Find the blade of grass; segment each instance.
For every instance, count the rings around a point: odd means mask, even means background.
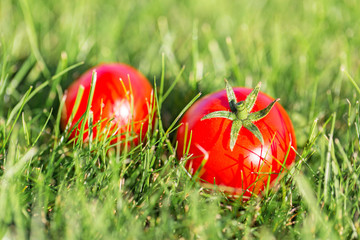
[[[341,69],[341,71],[345,73],[345,74],[353,85],[358,94],[360,94],[360,89],[356,82],[352,77],[346,70],[343,66]]]
[[[26,24],[26,28],[29,39],[30,45],[33,53],[41,68],[45,78],[49,79],[51,75],[49,70],[40,52],[38,44],[38,40],[35,29],[33,19],[31,15],[31,11],[28,2],[28,0],[20,0],[19,2],[23,13],[25,22]]]
[[[23,97],[20,101],[12,110],[9,115],[7,119],[6,126],[9,126],[10,122],[11,122],[15,115],[15,114],[19,112],[19,109],[22,109],[22,104],[24,104],[24,105],[30,100],[41,90],[48,85],[48,82],[44,82],[36,88],[31,93],[31,91],[33,87],[31,85],[27,93],[28,94],[30,94],[25,98]]]
[[[71,114],[69,118],[66,126],[64,132],[69,132],[69,129],[71,126],[74,118],[77,112],[81,102],[83,96],[84,90],[84,86],[82,85],[80,85],[78,90],[74,105],[74,106],[72,110]],[[61,108],[58,113],[59,119],[61,115],[61,112],[63,108]],[[66,102],[65,101],[66,99],[66,93],[62,101]],[[73,128],[77,127],[76,123],[74,127],[73,125]],[[71,132],[74,130],[72,129],[70,131]],[[80,120],[79,118],[78,123]],[[66,114],[68,114],[67,112]]]
[[[328,148],[326,158],[325,172],[324,181],[324,203],[327,204],[329,203],[330,197],[330,193],[329,189],[330,189],[331,161],[331,154],[333,146],[333,138],[335,125],[336,119],[336,112],[334,112],[332,118],[332,123],[329,136],[328,143]]]
[[[0,79],[0,100],[3,99],[3,95],[5,91],[7,85],[8,77],[6,69],[7,69],[7,50],[5,47],[4,37],[0,36],[0,40],[1,40],[0,44],[0,48],[2,51],[2,65]]]
[[[52,115],[53,109],[51,109],[47,119],[44,124],[41,130],[38,135],[35,139],[32,145],[34,147],[37,142],[41,136],[44,131],[46,126],[47,126],[50,119]]]
[[[96,85],[97,75],[96,71],[94,70],[92,74],[92,78],[91,82],[90,91],[88,99],[87,106],[85,111],[83,120],[81,126],[79,135],[80,141],[80,147],[82,146],[84,141],[83,137],[85,130],[85,126],[89,115],[90,109],[92,105],[92,102],[95,90]]]
[[[192,53],[193,69],[192,78],[189,78],[191,87],[194,91],[196,89],[198,80],[200,80],[201,79],[197,79],[198,71],[197,73],[199,58],[198,37],[198,22],[197,20],[193,22],[192,37]]]
[[[166,132],[166,135],[170,133],[170,131],[172,131],[175,125],[180,119],[185,112],[192,106],[201,95],[201,93],[198,93],[185,107],[178,115],[169,127]]]
[[[32,87],[30,87],[28,91],[25,94],[22,99],[16,106],[12,111],[10,114],[10,116],[6,124],[6,126],[9,126],[13,117],[17,114],[11,126],[10,130],[7,135],[3,144],[3,148],[5,148],[10,136],[19,117],[25,104],[29,98],[30,92],[31,94]]]
[[[26,140],[28,145],[30,145],[30,137],[29,133],[25,119],[24,112],[22,112],[22,123],[25,136]]]
[[[8,168],[2,177],[2,180],[10,180],[14,175],[19,173],[25,166],[26,163],[28,162],[37,154],[38,150],[36,147],[32,147],[27,151],[25,155],[21,157],[21,159],[12,166]]]
[[[169,95],[172,91],[181,78],[182,75],[185,69],[185,66],[183,66],[178,74],[175,79],[165,93],[162,98],[162,102],[161,102],[162,104]]]
[[[7,93],[8,95],[12,95],[21,82],[32,68],[34,67],[36,60],[33,56],[29,56],[31,57],[28,57],[19,70],[10,82],[7,88]]]
[[[324,217],[321,211],[317,205],[317,200],[315,195],[310,184],[306,178],[303,174],[299,174],[295,176],[294,177],[296,185],[299,190],[301,195],[306,203],[306,204],[315,218],[315,223],[319,222],[325,229],[329,229],[324,219]]]

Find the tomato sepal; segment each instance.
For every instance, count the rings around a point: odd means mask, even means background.
[[[255,112],[251,112],[254,106],[260,90],[261,82],[259,82],[255,88],[251,91],[244,101],[237,102],[237,100],[233,89],[227,80],[225,78],[226,92],[229,104],[230,111],[218,111],[212,112],[208,114],[201,118],[201,122],[203,120],[215,118],[224,118],[232,121],[231,131],[230,136],[230,150],[233,151],[241,129],[243,127],[250,131],[263,145],[264,143],[263,137],[257,126],[253,123],[265,117],[271,110],[276,102],[281,99],[276,99],[263,109]]]

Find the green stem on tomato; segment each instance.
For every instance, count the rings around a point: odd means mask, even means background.
[[[259,82],[255,88],[249,94],[244,101],[237,102],[237,100],[233,89],[225,78],[226,92],[229,103],[230,111],[216,111],[208,114],[204,116],[201,120],[216,118],[225,118],[231,120],[232,124],[230,136],[230,147],[231,151],[233,150],[237,140],[240,131],[242,127],[247,129],[263,144],[264,142],[263,137],[260,131],[257,127],[253,122],[257,121],[265,117],[270,111],[274,105],[280,99],[276,99],[272,102],[265,108],[259,111],[250,113],[250,112],[254,106],[260,90],[261,82]]]

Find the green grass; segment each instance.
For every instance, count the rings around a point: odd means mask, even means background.
[[[360,233],[360,179],[359,137],[360,133],[359,109],[360,63],[360,9],[356,0],[253,1],[211,0],[186,1],[140,0],[130,1],[100,0],[58,1],[36,0],[0,0],[0,238],[7,239],[229,239],[237,238],[286,239],[357,239]],[[262,91],[279,99],[293,121],[298,141],[297,165],[264,198],[251,200],[246,204],[226,200],[220,193],[208,193],[188,177],[175,155],[176,143],[174,139],[179,115],[200,91],[203,95],[222,88],[224,78],[228,78],[232,85],[252,87],[262,80]],[[63,93],[68,85],[87,69],[99,62],[124,62],[139,69],[156,86],[159,103],[159,117],[150,136],[142,146],[132,149],[109,149],[109,141],[95,141],[90,144],[75,144],[67,142],[67,133],[60,131],[60,115]]]

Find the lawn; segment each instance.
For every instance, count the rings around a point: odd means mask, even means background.
[[[360,73],[360,8],[357,0],[284,1],[204,0],[191,1],[99,0],[0,0],[0,239],[349,239],[358,239],[360,232],[360,179],[360,123],[359,119]],[[297,162],[273,189],[245,203],[228,199],[220,192],[208,192],[187,175],[183,162],[177,158],[175,136],[181,115],[200,91],[202,96],[224,88],[224,77],[234,86],[255,87],[258,82],[262,82],[262,91],[280,101],[292,120],[297,138]],[[117,146],[110,148],[108,141],[95,141],[90,144],[73,143],[59,127],[65,89],[78,77],[88,69],[102,62],[122,62],[135,67],[151,81],[159,98],[158,118],[149,136],[142,145],[130,149]]]

